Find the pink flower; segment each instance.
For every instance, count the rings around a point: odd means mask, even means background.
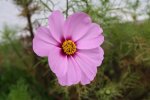
[[[34,52],[39,56],[44,57],[46,57],[47,55],[49,64],[51,70],[54,72],[58,79],[58,82],[63,86],[69,86],[75,84],[81,83],[83,85],[88,84],[93,80],[96,75],[97,71],[97,67],[102,63],[104,53],[102,48],[100,46],[103,42],[104,41],[104,37],[102,34],[103,31],[98,24],[92,22],[89,16],[86,14],[82,12],[75,13],[71,15],[70,15],[65,21],[62,13],[58,11],[54,11],[49,17],[48,20],[48,27],[39,27],[36,32],[35,36],[33,40],[33,48]]]

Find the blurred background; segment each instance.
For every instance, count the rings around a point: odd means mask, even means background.
[[[0,100],[150,100],[150,0],[0,0]],[[97,75],[93,81],[88,85],[84,86],[80,85],[76,85],[69,87],[63,87],[59,85],[55,76],[50,70],[48,65],[47,58],[41,58],[35,55],[32,49],[32,40],[34,36],[34,33],[37,28],[42,25],[47,25],[47,19],[53,10],[59,10],[64,13],[64,16],[67,16],[75,12],[80,11],[85,12],[90,15],[93,21],[97,23],[102,27],[104,31],[105,41],[102,46],[105,52],[105,58],[102,64],[98,69]]]

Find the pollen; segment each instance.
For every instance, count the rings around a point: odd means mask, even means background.
[[[62,48],[65,54],[66,53],[67,55],[71,55],[75,53],[76,51],[76,44],[71,40],[65,40],[62,45]]]

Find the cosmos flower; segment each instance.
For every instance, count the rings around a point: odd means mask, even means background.
[[[90,17],[86,14],[82,12],[78,12],[71,15],[65,20],[62,13],[59,11],[55,11],[49,16],[48,21],[48,26],[42,26],[37,29],[35,36],[33,40],[33,49],[35,53],[39,56],[44,57],[48,57],[49,66],[53,73],[57,76],[59,84],[63,86],[69,86],[75,84],[81,83],[83,85],[88,84],[93,80],[96,75],[97,71],[97,67],[100,66],[103,60],[104,53],[102,48],[100,46],[103,42],[104,41],[104,37],[102,34],[103,30],[101,28],[98,24],[92,22]]]

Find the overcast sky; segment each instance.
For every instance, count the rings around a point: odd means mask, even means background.
[[[0,30],[2,30],[3,26],[6,24],[10,26],[14,26],[16,25],[21,27],[25,27],[23,26],[26,25],[26,20],[23,18],[18,16],[19,12],[19,8],[11,2],[13,1],[11,0],[0,0]],[[58,2],[59,2],[59,6],[56,7],[55,10],[61,8],[63,8],[64,4],[65,6],[65,1],[63,0],[54,0]],[[146,3],[146,0],[142,0],[143,2],[142,4]],[[34,18],[38,17],[39,16],[34,16]],[[117,0],[115,1],[119,1],[121,0]],[[58,7],[60,8],[57,8]]]
[[[8,24],[9,26],[14,25],[21,25],[21,27],[24,23],[26,21],[22,18],[18,18],[17,16],[19,13],[19,11],[13,3],[7,0],[0,0],[0,30],[1,30],[4,24]]]
[[[4,25],[13,26],[17,26],[24,27],[26,24],[26,20],[23,18],[18,16],[20,11],[19,7],[18,7],[14,4],[13,4],[12,0],[0,0],[0,30],[2,30]],[[59,7],[63,6],[65,3],[62,3],[60,2]],[[37,16],[32,17],[35,19],[36,18],[40,16],[35,15]],[[59,2],[60,0],[55,0],[55,1]],[[58,7],[54,8],[57,9],[57,8]],[[41,15],[40,18],[41,17],[42,17]]]

